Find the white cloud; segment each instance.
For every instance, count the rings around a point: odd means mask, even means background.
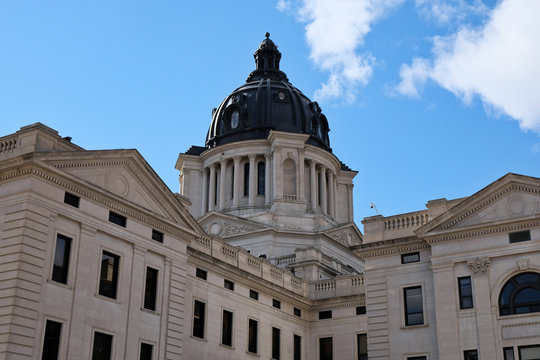
[[[475,96],[479,97],[488,111],[504,113],[519,121],[521,128],[525,130],[534,130],[540,134],[540,47],[540,23],[537,18],[540,13],[540,1],[522,0],[504,0],[494,9],[485,25],[479,29],[462,28],[452,36],[434,38],[433,59],[414,59],[411,65],[403,65],[401,69],[401,83],[395,88],[399,93],[411,96],[417,96],[419,87],[429,78],[461,98],[465,103],[469,103]]]
[[[453,25],[461,23],[462,21],[471,16],[484,15],[488,13],[488,9],[481,0],[468,1],[466,0],[415,0],[416,6],[420,15],[429,20],[433,20],[440,25]]]

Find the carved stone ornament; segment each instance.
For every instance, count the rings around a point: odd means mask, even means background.
[[[519,259],[518,262],[518,266],[519,270],[524,271],[522,270],[527,270],[529,267],[529,260],[527,259]]]
[[[350,231],[342,230],[344,231],[337,232],[330,235],[332,239],[333,239],[338,242],[347,247],[349,247],[354,244],[353,243],[353,237]]]
[[[467,261],[467,266],[470,270],[473,275],[476,276],[480,276],[487,275],[488,270],[490,263],[490,259],[486,257],[484,258],[477,258],[470,260]]]
[[[205,231],[213,235],[221,237],[226,237],[237,234],[241,233],[255,230],[255,228],[248,226],[244,224],[234,223],[223,221],[217,220],[219,221],[214,221],[204,226]]]

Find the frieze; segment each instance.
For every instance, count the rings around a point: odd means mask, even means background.
[[[246,232],[256,230],[255,228],[241,223],[235,223],[227,221],[221,220],[215,220],[207,224],[203,226],[203,227],[207,233],[224,238]]]

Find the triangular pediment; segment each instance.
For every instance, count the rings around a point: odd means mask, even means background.
[[[216,212],[210,212],[198,220],[200,225],[209,235],[218,237],[224,239],[242,234],[268,229],[262,224],[253,221],[230,215]]]
[[[347,247],[359,245],[363,242],[361,233],[354,223],[349,223],[327,230],[324,234],[331,238],[337,242]]]

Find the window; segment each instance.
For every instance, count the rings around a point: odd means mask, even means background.
[[[164,234],[161,232],[154,229],[152,231],[152,239],[161,243],[163,243],[163,238]]]
[[[279,360],[280,358],[280,329],[273,327],[272,328],[272,359]]]
[[[412,357],[407,357],[407,360],[426,360],[426,356],[414,356]]]
[[[125,227],[126,227],[126,217],[112,211],[110,211],[109,216],[109,222],[111,222],[120,226]]]
[[[470,276],[462,277],[458,278],[459,291],[460,303],[460,309],[466,309],[473,308],[472,285]]]
[[[259,293],[257,291],[253,290],[250,289],[249,296],[251,299],[258,300],[259,297]]]
[[[301,338],[300,336],[295,334],[293,340],[293,351],[294,355],[293,359],[296,360],[301,360]]]
[[[146,309],[155,311],[156,309],[157,290],[158,278],[158,270],[147,266],[146,271],[146,278],[144,298],[144,308]]]
[[[108,334],[101,333],[96,331],[94,334],[94,338],[92,356],[92,360],[110,360],[112,353],[112,348],[113,336]]]
[[[402,264],[406,264],[420,261],[420,256],[419,252],[413,252],[415,253],[402,254],[401,257],[401,262]]]
[[[533,345],[531,346],[522,346],[518,347],[519,355],[519,359],[522,360],[535,360],[540,359],[540,345]]]
[[[272,304],[274,308],[280,309],[281,307],[281,302],[279,300],[273,299],[273,300]]]
[[[366,306],[358,306],[360,307],[356,307],[356,315],[365,315],[366,313]]]
[[[357,334],[357,353],[358,351],[357,358],[359,360],[368,360],[367,351],[367,334]]]
[[[64,202],[65,203],[72,206],[77,208],[79,207],[80,197],[77,196],[73,194],[66,192],[65,191]]]
[[[223,345],[232,346],[233,321],[233,313],[229,311],[225,310],[223,310],[222,327],[222,342],[221,342]]]
[[[203,270],[199,268],[196,268],[196,277],[201,278],[199,279],[207,280],[207,271]]]
[[[229,290],[234,291],[234,282],[230,281],[231,280],[224,279],[224,287]]]
[[[195,300],[194,304],[193,321],[193,336],[199,338],[204,339],[205,317],[205,306],[206,304],[200,301]]]
[[[111,298],[116,299],[117,293],[118,270],[119,268],[119,256],[113,254],[103,250],[101,264],[101,270],[99,286],[99,294]]]
[[[421,286],[415,286],[417,287],[404,288],[405,322],[405,326],[419,325],[424,324],[423,314],[422,291]]]
[[[58,322],[47,320],[45,330],[43,348],[41,360],[57,360],[60,346],[61,332],[62,324]]]
[[[257,354],[258,348],[258,324],[257,320],[249,319],[248,326],[248,352],[252,353]]]
[[[328,319],[332,318],[332,312],[331,310],[328,310],[324,311],[320,311],[319,314],[319,319]]]
[[[257,172],[258,170],[257,179],[257,195],[264,195],[265,193],[265,163],[263,162],[259,162]]]
[[[298,317],[301,317],[301,309],[294,307],[293,310],[293,314]]]
[[[465,350],[464,353],[464,360],[478,360],[478,355],[477,350]]]
[[[505,347],[504,349],[503,347],[504,360],[515,360],[514,351],[513,347]]]
[[[527,230],[525,231],[521,231],[517,232],[509,233],[509,242],[512,243],[527,241],[531,240],[530,231],[531,230]]]
[[[540,312],[540,274],[533,272],[525,272],[512,277],[502,288],[499,299],[499,311],[500,315],[507,315],[527,313]]]
[[[65,236],[58,234],[57,236],[53,267],[52,280],[60,283],[67,284],[69,265],[70,252],[71,244],[71,239]]]
[[[322,360],[333,360],[333,352],[332,337],[328,337],[324,338],[320,338],[319,341],[319,359]]]
[[[146,343],[142,343],[141,341],[140,352],[140,360],[152,360],[153,350],[153,345]]]
[[[249,194],[249,171],[250,171],[249,167],[249,163],[245,163],[244,168],[244,196],[248,196]]]

